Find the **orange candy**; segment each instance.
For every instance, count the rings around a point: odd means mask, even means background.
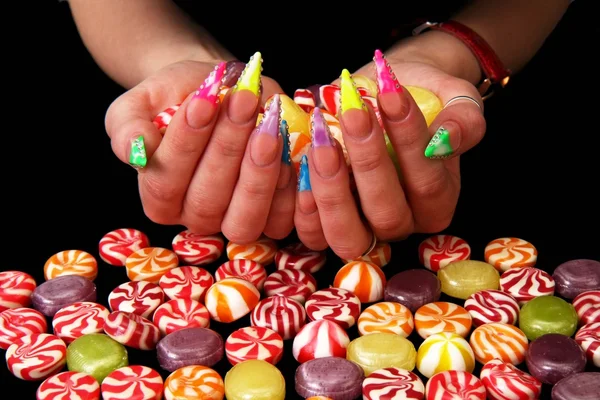
[[[421,337],[425,339],[432,335],[439,333],[455,333],[463,337],[467,337],[472,327],[472,317],[466,309],[453,303],[447,302],[434,302],[422,306],[415,312],[414,319],[417,332]]]
[[[64,275],[78,275],[93,281],[97,277],[98,269],[97,260],[89,253],[79,250],[68,250],[57,253],[48,259],[44,267],[44,274],[46,281]]]
[[[351,261],[342,267],[337,273],[334,279],[333,287],[344,289],[352,292],[359,298],[362,303],[370,303],[378,301],[383,298],[386,279],[384,274],[380,267],[372,263],[364,261]]]
[[[383,267],[388,264],[391,257],[391,247],[389,243],[385,242],[378,242],[373,250],[366,255],[356,260],[357,261],[365,261],[373,263],[380,267]],[[345,260],[346,263],[351,260]]]
[[[537,261],[538,252],[534,245],[527,241],[517,238],[497,238],[486,245],[484,252],[485,261],[493,266],[498,270],[503,272],[511,268],[515,268],[532,267],[536,265]]]
[[[257,262],[265,266],[271,264],[273,261],[278,248],[276,243],[271,239],[263,237],[255,242],[243,245],[229,242],[226,249],[228,258],[231,260],[238,259],[245,259]]]
[[[359,333],[363,335],[374,333],[390,333],[399,335],[403,337],[408,337],[412,332],[414,328],[414,321],[413,316],[410,310],[402,304],[395,302],[380,302],[366,308],[360,315],[357,322]]]
[[[129,256],[126,260],[125,266],[129,279],[133,281],[146,281],[158,284],[162,276],[171,269],[178,267],[179,263],[176,253],[168,249],[157,247],[148,247],[136,251]]]
[[[192,400],[222,400],[224,397],[224,382],[220,375],[212,369],[204,366],[196,365],[191,365],[176,370],[169,375],[165,381],[164,388],[164,392],[165,400],[177,400],[181,399]]]
[[[484,364],[493,359],[498,359],[504,362],[516,365],[522,363],[525,359],[529,344],[528,340],[524,332],[517,327],[513,325],[501,323],[492,323],[482,325],[473,331],[470,338],[470,345],[478,362]]]
[[[227,323],[233,322],[247,315],[258,303],[260,299],[260,293],[256,287],[251,283],[245,280],[238,278],[225,278],[213,284],[206,293],[205,301],[205,305],[213,319],[218,322]]]
[[[329,397],[323,396],[312,396],[306,399],[307,400],[334,400]]]

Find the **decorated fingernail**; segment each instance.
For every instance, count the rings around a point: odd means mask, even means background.
[[[311,114],[310,123],[310,127],[312,142],[312,147],[334,146],[335,142],[332,136],[328,125],[325,119],[323,114],[319,108],[314,108]]]
[[[340,103],[341,114],[349,110],[354,109],[359,109],[366,110],[366,106],[358,90],[356,85],[347,69],[343,69],[341,76]]]
[[[451,141],[451,137],[450,133],[447,129],[442,126],[440,126],[437,130],[434,135],[431,139],[425,150],[425,156],[431,159],[442,159],[447,158],[453,154],[455,150],[452,146]]]
[[[380,94],[391,93],[395,93],[402,92],[402,88],[397,79],[391,67],[380,50],[376,50],[375,53],[374,60],[376,68],[377,87]]]
[[[280,133],[283,139],[282,162],[287,165],[291,165],[291,150],[290,143],[289,128],[286,120],[281,120]]]
[[[280,133],[281,113],[281,102],[279,94],[275,94],[269,104],[256,130],[260,133],[265,133],[277,138]]]
[[[250,59],[245,68],[242,72],[236,84],[232,90],[232,93],[242,90],[248,90],[254,93],[258,97],[260,96],[261,88],[262,58],[261,52],[256,52]]]
[[[209,75],[203,83],[195,93],[193,99],[204,99],[216,105],[219,101],[219,93],[226,70],[226,62],[220,62],[215,68]]]
[[[144,139],[143,135],[132,139],[130,150],[129,163],[132,167],[136,168],[140,168],[140,169],[145,167],[147,163],[147,157]]]
[[[309,170],[308,164],[307,155],[303,155],[301,159],[299,171],[298,188],[298,192],[306,191],[310,191],[312,190],[310,181]]]

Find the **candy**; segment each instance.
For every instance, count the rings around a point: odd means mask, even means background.
[[[113,311],[106,319],[104,329],[105,333],[113,339],[122,344],[129,347],[141,350],[153,350],[160,338],[160,331],[158,327],[153,324],[150,320],[136,314],[129,313],[118,311]]]
[[[67,362],[67,366],[70,371],[80,372],[88,374],[92,376],[101,384],[105,377],[115,370],[128,365],[128,354],[126,348],[121,344],[104,334],[88,334],[80,337],[75,340],[68,346],[66,358]]]
[[[32,295],[32,299],[33,307],[46,316],[53,317],[56,312],[62,308],[77,302],[95,302],[97,298],[96,285],[90,280],[77,275],[65,275],[47,281],[36,287]]]
[[[583,325],[576,334],[574,339],[585,352],[588,360],[590,362],[596,367],[600,367],[600,322],[596,322],[585,325]]]
[[[278,295],[291,298],[302,304],[304,304],[307,298],[315,292],[317,283],[313,276],[309,273],[300,270],[292,269],[283,269],[272,273],[267,278],[264,285],[264,291],[267,296],[274,296]]]
[[[430,125],[438,114],[443,108],[443,104],[440,99],[436,94],[429,90],[424,88],[407,85],[403,87],[410,93],[426,120],[427,125]]]
[[[529,343],[525,333],[513,325],[500,323],[485,324],[475,329],[472,333],[469,342],[477,361],[484,364],[493,359],[498,359],[504,362],[517,365],[523,362],[525,358]]]
[[[173,299],[191,299],[199,301],[204,301],[205,292],[211,287],[214,282],[213,276],[206,270],[200,267],[188,266],[182,266],[170,270],[161,277],[159,284],[168,298]]]
[[[558,297],[552,296],[541,296],[533,299],[523,306],[520,313],[519,327],[528,336],[529,340],[533,340],[547,333],[559,333],[570,337],[576,332],[578,321],[578,317],[573,305]]]
[[[341,94],[341,90],[339,86],[330,84],[331,85],[324,85],[320,87],[320,98],[326,110],[334,114],[337,114],[340,107]],[[365,88],[361,88],[357,87],[359,93],[362,97],[369,96],[369,92]]]
[[[375,371],[382,368],[395,367],[410,371],[414,369],[415,365],[417,352],[412,342],[405,338],[399,335],[388,333],[374,333],[369,335],[361,336],[351,341],[347,347],[347,359],[356,363],[363,369],[365,376],[368,376]]]
[[[24,307],[28,307],[31,303],[31,296],[37,285],[33,277],[25,272],[9,270],[0,272],[0,312],[1,312],[7,309],[12,309]]]
[[[580,325],[589,324],[595,322],[600,322],[600,290],[595,291],[589,291],[580,293],[579,295],[575,297],[572,303],[577,313]]]
[[[278,270],[289,269],[295,269],[302,270],[308,273],[314,273],[320,270],[326,261],[326,256],[325,252],[315,251],[311,250],[301,243],[295,243],[278,250],[274,259]]]
[[[228,258],[231,260],[240,259],[244,259],[254,261],[263,265],[264,266],[271,264],[273,262],[277,249],[277,244],[271,239],[264,237],[253,243],[242,245],[229,242],[226,249]]]
[[[33,334],[41,333],[45,333],[47,329],[47,324],[45,316],[38,311],[27,308],[16,308],[14,309],[9,309],[0,313],[0,349],[6,350],[9,346],[20,338]]]
[[[165,381],[164,390],[164,394],[165,400],[223,400],[225,392],[223,379],[217,372],[210,368],[198,365],[192,365],[183,367],[172,372]]]
[[[372,305],[365,309],[360,315],[358,319],[358,330],[361,335],[366,335],[374,333],[391,333],[399,335],[403,337],[408,337],[412,332],[414,328],[414,321],[413,316],[409,309],[400,303],[392,302],[381,302]]]
[[[428,238],[421,242],[418,248],[419,259],[421,264],[431,271],[435,272],[451,263],[456,261],[469,260],[471,255],[471,249],[468,243],[464,240],[458,237],[450,235],[436,235]]]
[[[346,329],[354,325],[361,312],[361,303],[358,297],[353,293],[344,289],[330,287],[314,292],[307,300],[305,304],[306,314],[311,321],[325,319],[330,320],[338,324],[343,328]]]
[[[429,303],[439,301],[441,294],[441,283],[434,273],[420,269],[410,269],[393,275],[388,281],[385,288],[384,297],[385,301],[397,302],[404,305],[413,313],[422,306]]]
[[[553,386],[551,393],[552,400],[597,400],[600,392],[600,372],[582,372],[565,377]]]
[[[109,310],[101,304],[90,302],[78,302],[60,309],[54,316],[52,322],[54,334],[68,344],[82,335],[94,333],[103,333],[105,322],[109,314]]]
[[[324,319],[309,322],[299,331],[293,340],[292,351],[294,357],[298,362],[303,363],[316,358],[332,356],[335,357],[346,357],[346,349],[350,341],[349,337],[345,330],[335,323],[329,320]]]
[[[306,89],[297,89],[294,94],[294,102],[307,113],[311,111],[316,105],[315,96],[310,90]]]
[[[167,108],[158,114],[152,121],[152,122],[158,130],[161,135],[164,135],[169,124],[172,118],[176,112],[179,108],[181,104],[177,104]]]
[[[565,262],[557,267],[554,271],[552,276],[556,284],[556,292],[565,299],[573,299],[582,292],[594,290],[600,290],[600,261],[585,259],[578,259]]]
[[[357,87],[361,89],[365,89],[367,96],[376,97],[378,94],[378,87],[376,82],[366,76],[358,74],[352,74],[352,78]]]
[[[472,319],[467,310],[462,307],[452,303],[446,302],[429,303],[419,308],[414,315],[414,321],[417,332],[421,337],[425,339],[433,334],[445,332],[456,333],[465,338],[470,332],[472,324]]]
[[[305,324],[306,320],[306,312],[302,304],[293,299],[281,296],[273,296],[261,300],[252,311],[250,319],[253,326],[256,326],[269,328],[280,334],[284,340],[292,339]]]
[[[226,278],[239,278],[252,283],[259,291],[263,289],[264,283],[267,277],[267,273],[264,267],[259,263],[251,260],[238,259],[224,262],[216,271],[215,274],[216,282]]]
[[[526,363],[529,373],[542,382],[551,385],[555,384],[566,376],[581,372],[585,369],[586,361],[585,353],[572,338],[559,334],[546,334],[531,342],[528,351],[526,358]]]
[[[493,266],[500,271],[505,271],[511,268],[532,267],[537,263],[538,250],[529,242],[519,238],[507,238],[494,239],[485,247],[484,254],[485,261]]]
[[[480,379],[487,391],[489,400],[537,400],[541,394],[542,384],[539,380],[515,367],[514,365],[497,359],[494,359],[489,361],[481,368]]]
[[[406,370],[394,367],[389,367],[376,370],[365,379],[362,384],[362,388],[363,400],[401,399],[406,400],[424,400],[425,387],[420,378],[415,374]]]
[[[360,397],[362,393],[362,382],[364,379],[364,373],[362,369],[354,363],[343,358],[335,357],[324,357],[314,359],[302,364],[296,369],[295,376],[295,389],[298,395],[303,398],[307,398],[311,396],[323,396],[341,400],[356,399]]]
[[[231,365],[235,365],[246,360],[262,360],[270,363],[274,365],[280,361],[283,355],[283,349],[284,345],[283,338],[276,332],[270,329],[263,327],[254,326],[252,327],[243,327],[233,332],[227,339],[225,343],[225,350],[226,356]]]
[[[465,302],[464,307],[472,317],[473,325],[477,327],[484,324],[497,322],[499,323],[516,324],[520,310],[517,300],[510,294],[497,290],[482,290],[471,295]]]
[[[163,392],[163,380],[160,374],[152,368],[140,365],[134,365],[132,366],[122,367],[113,371],[103,380],[101,388],[102,392],[103,400],[161,400]]]
[[[309,135],[298,132],[291,132],[291,130],[289,134],[290,138],[290,153],[292,161],[296,169],[296,173],[298,174],[299,165],[303,156],[307,154],[310,148],[311,144],[311,139]]]
[[[380,300],[384,297],[384,288],[386,284],[386,278],[381,268],[374,264],[363,261],[351,261],[338,270],[334,278],[333,287],[345,289],[354,293],[362,303],[371,303]]]
[[[245,280],[237,278],[226,278],[213,284],[207,291],[205,301],[205,305],[209,313],[214,320],[219,322],[228,323],[233,322],[247,315],[258,303],[260,299],[260,293],[253,284]]]
[[[167,371],[172,372],[182,367],[194,365],[202,365],[210,367],[216,364],[223,358],[224,352],[224,343],[220,334],[213,330],[206,328],[195,327],[177,330],[161,339],[156,347],[158,360],[161,367]]]
[[[109,306],[112,311],[120,311],[137,314],[148,319],[163,302],[165,295],[162,289],[158,284],[145,281],[131,281],[122,284],[110,292],[108,299]]]
[[[154,314],[153,318],[153,322],[164,336],[181,329],[193,327],[197,327],[208,328],[210,324],[210,317],[208,311],[205,306],[196,300],[188,299],[175,299],[167,302],[159,307]]]
[[[343,153],[345,161],[351,172],[351,166],[349,156],[345,144],[340,122],[336,116],[336,114],[330,112],[324,109],[320,109],[324,119],[326,123],[329,128],[331,136],[339,143]],[[313,111],[309,114],[309,118],[313,117],[312,116]]]
[[[194,233],[188,230],[186,230],[176,235],[172,242],[172,248],[179,259],[179,262],[191,265],[200,265],[209,264],[220,258],[224,248],[224,241],[221,236],[213,235],[207,236]]]
[[[460,371],[473,372],[475,365],[475,357],[472,349],[466,339],[459,335],[454,333],[443,332],[428,337],[419,347],[417,354],[416,366],[419,372],[426,377],[430,378],[436,374],[443,371]]]
[[[281,119],[286,121],[289,128],[289,132],[299,132],[307,136],[309,135],[309,118],[308,113],[303,110],[292,98],[284,94],[280,94],[281,108]],[[273,98],[272,95],[265,103],[265,108],[267,110]]]
[[[286,385],[285,380],[282,374],[276,367],[269,363],[261,360],[249,360],[237,364],[226,373],[224,382],[225,390],[225,395],[228,400],[284,400],[286,396]]]
[[[35,333],[30,335],[21,337],[12,343],[6,351],[6,359],[8,370],[17,378],[28,381],[35,381],[44,379],[54,374],[62,369],[66,362],[66,353],[67,349],[65,344],[61,339],[54,335],[45,333]]]
[[[499,273],[492,265],[480,261],[468,260],[458,261],[449,264],[438,271],[438,277],[441,283],[441,291],[449,296],[456,298],[465,300],[472,294],[482,290],[491,289],[495,290],[499,288]]]
[[[150,246],[150,242],[145,233],[135,229],[119,229],[112,231],[103,236],[99,243],[99,254],[101,259],[108,264],[115,266],[125,266],[127,257],[128,257],[134,252]]]
[[[57,253],[48,259],[44,266],[44,274],[46,281],[60,276],[71,275],[78,275],[88,279],[93,280],[97,277],[98,271],[97,260],[90,254],[80,250],[70,250]]]
[[[156,247],[147,247],[133,252],[126,260],[126,269],[128,278],[133,281],[148,281],[152,283],[158,283],[161,277],[171,269],[177,267],[179,263],[177,256],[173,251],[164,248]]]
[[[542,296],[550,296],[554,294],[555,284],[554,279],[546,272],[536,268],[529,267],[524,268],[510,269],[501,274],[500,281],[500,290],[513,296],[518,302],[521,307],[534,298]]]
[[[333,400],[329,397],[321,396],[313,396],[306,398],[306,400]]]
[[[391,247],[389,243],[385,242],[378,242],[375,247],[367,254],[358,258],[354,261],[365,261],[376,265],[380,268],[386,266],[389,262],[391,258]],[[345,264],[353,260],[344,260]]]
[[[100,400],[100,386],[96,380],[90,375],[78,372],[66,371],[47,378],[38,388],[36,394],[36,400]]]
[[[466,371],[444,371],[436,374],[430,378],[427,382],[425,390],[427,394],[426,400],[452,400],[456,399],[475,400],[486,400],[486,389],[482,382],[474,375]]]

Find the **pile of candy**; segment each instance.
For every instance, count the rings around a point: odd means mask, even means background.
[[[586,372],[586,366],[600,368],[600,261],[575,259],[558,266],[552,275],[536,268],[537,248],[519,238],[499,238],[487,244],[482,261],[473,260],[469,243],[451,235],[435,235],[421,242],[418,251],[423,268],[405,270],[386,277],[384,270],[391,258],[391,245],[381,242],[368,256],[346,263],[336,274],[331,286],[319,289],[314,275],[328,264],[326,253],[313,251],[299,243],[283,246],[265,237],[249,245],[227,244],[221,236],[201,236],[185,231],[174,237],[171,248],[151,247],[149,237],[136,229],[117,229],[100,239],[98,257],[114,269],[124,268],[129,279],[112,290],[105,302],[97,299],[98,259],[81,250],[62,251],[49,258],[44,267],[45,282],[38,284],[28,272],[0,271],[0,348],[6,350],[7,369],[18,379],[41,382],[36,395],[39,400],[72,398],[113,400],[190,399],[286,399],[293,395],[277,365],[289,345],[297,362],[294,391],[305,400],[402,399],[414,400],[455,399],[538,400],[544,384],[552,387],[553,400],[595,399],[600,390],[600,372]],[[129,365],[129,352],[154,350],[161,371],[143,365]],[[229,324],[242,321],[244,325],[224,338],[211,324]],[[225,358],[232,366],[223,377],[213,367]],[[224,252],[229,261],[216,263]],[[454,301],[440,301],[442,293]],[[351,328],[359,331],[356,337],[348,332]],[[481,365],[479,376],[474,373],[477,364]]]

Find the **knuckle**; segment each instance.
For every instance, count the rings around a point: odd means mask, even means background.
[[[331,192],[326,194],[322,194],[318,196],[315,196],[315,198],[319,212],[327,213],[331,213],[337,211],[342,203],[343,203],[346,196],[344,193],[338,192]]]
[[[224,236],[230,241],[234,243],[241,244],[245,244],[253,242],[259,239],[261,234],[261,229],[255,229],[249,224],[245,223],[245,221],[227,221],[222,224],[221,229]]]
[[[414,224],[413,223],[412,218],[403,218],[398,212],[393,214],[384,215],[371,221],[372,226],[377,235],[380,240],[386,240],[406,236],[412,232]]]
[[[401,134],[397,135],[390,136],[390,140],[392,140],[395,147],[406,148],[411,148],[417,145],[421,144],[423,134],[421,130],[415,127],[409,126],[402,130]]]
[[[361,173],[368,173],[377,170],[381,166],[382,162],[382,155],[378,152],[370,152],[359,157],[355,157],[352,161],[352,170]]]
[[[257,200],[261,201],[270,199],[272,196],[273,187],[266,181],[256,181],[252,180],[241,183],[241,188],[243,192],[243,196],[249,199]]]
[[[195,229],[200,229],[203,231],[217,231],[219,230],[224,213],[223,207],[219,206],[218,202],[206,195],[205,192],[196,192],[187,196],[184,205],[184,212],[186,219],[190,221],[189,224],[193,225]]]
[[[170,152],[169,156],[173,158],[184,156],[199,154],[201,149],[198,142],[195,137],[192,137],[192,135],[186,134],[185,130],[176,130],[173,132],[168,132],[169,136],[168,139],[170,144],[169,148]]]
[[[211,142],[216,148],[218,154],[226,158],[231,159],[239,159],[243,156],[245,149],[246,142],[242,141],[231,141],[224,138],[220,136],[216,136],[212,138]]]
[[[427,176],[419,182],[414,182],[410,185],[411,195],[421,198],[438,198],[447,192],[449,185],[449,181],[442,172],[434,175],[429,175]]]
[[[163,179],[153,174],[144,174],[141,183],[141,188],[145,195],[148,196],[159,203],[166,204],[174,204],[179,200],[181,193],[181,189],[171,183],[166,179]]]
[[[144,213],[148,219],[154,223],[161,225],[168,225],[175,224],[176,222],[173,217],[166,214],[159,208],[151,206],[144,201],[142,205]]]

